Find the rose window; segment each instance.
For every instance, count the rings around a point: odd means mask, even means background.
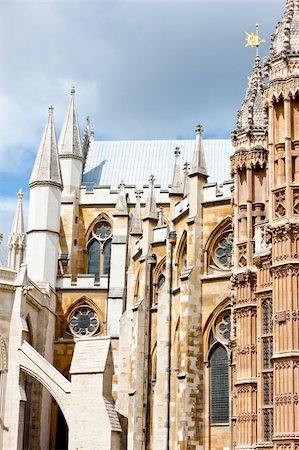
[[[73,335],[78,336],[90,336],[94,334],[99,331],[99,320],[96,313],[92,308],[87,305],[83,305],[75,309],[72,313],[69,320],[69,328]]]
[[[217,242],[215,248],[214,255],[215,264],[224,268],[229,268],[230,266],[231,257],[233,244],[232,236],[232,232],[230,232],[223,235],[222,234],[220,238]]]
[[[111,229],[110,225],[106,222],[105,221],[101,221],[99,224],[98,223],[94,229],[94,233],[99,240],[103,241],[110,237],[111,233]]]

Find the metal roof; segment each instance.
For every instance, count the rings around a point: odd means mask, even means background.
[[[116,189],[122,180],[126,185],[136,186],[136,188],[141,188],[148,183],[149,176],[153,174],[155,178],[155,184],[159,185],[163,188],[168,188],[172,181],[174,166],[174,151],[177,146],[181,151],[181,165],[187,162],[191,165],[193,151],[195,146],[195,140],[148,140],[144,141],[95,141],[91,142],[86,159],[83,176],[83,184],[106,185],[111,186],[112,189]],[[207,172],[209,176],[208,182],[217,182],[220,184],[225,181],[230,179],[230,156],[233,152],[233,148],[230,140],[204,140],[203,143],[207,168]]]

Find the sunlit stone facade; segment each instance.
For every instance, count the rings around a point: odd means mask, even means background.
[[[48,117],[30,181],[29,225],[26,238],[23,224],[22,193],[18,193],[18,203],[10,237],[8,267],[0,267],[0,448],[7,450],[83,449],[88,450],[150,450],[299,449],[299,65],[299,0],[288,0],[283,17],[272,39],[270,55],[263,67],[257,56],[231,142],[223,140],[202,140],[202,125],[197,126],[194,140],[97,142],[88,118],[83,139],[80,135],[73,87],[64,125],[57,143],[53,108],[49,108]]]

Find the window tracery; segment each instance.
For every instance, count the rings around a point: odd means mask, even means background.
[[[232,256],[233,246],[233,234],[231,217],[228,217],[225,219],[215,227],[207,241],[205,248],[205,274],[214,273],[210,270],[230,270]]]
[[[231,335],[231,311],[230,307],[226,307],[214,320],[210,331],[208,345],[209,343],[210,387],[210,408],[211,414],[210,416],[212,425],[219,424],[227,424],[229,421],[229,351],[228,346]]]
[[[233,243],[232,231],[228,230],[220,235],[217,240],[215,244],[213,255],[213,262],[217,267],[225,269],[229,269],[231,264],[231,258]]]
[[[101,276],[108,276],[110,272],[111,246],[112,230],[111,226],[108,221],[104,219],[100,219],[93,227],[89,234],[87,247],[88,259],[88,265],[87,270],[89,274],[93,274],[95,277],[95,281],[99,281]]]
[[[78,337],[87,336],[91,336],[101,331],[100,326],[100,321],[98,316],[96,312],[90,305],[86,304],[81,304],[74,309],[69,316],[68,321],[69,330],[74,336]]]

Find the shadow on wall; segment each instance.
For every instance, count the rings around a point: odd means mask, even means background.
[[[104,166],[107,162],[107,160],[103,160],[100,164],[84,174],[83,177],[83,184],[89,186],[100,185],[101,183],[101,179]]]

